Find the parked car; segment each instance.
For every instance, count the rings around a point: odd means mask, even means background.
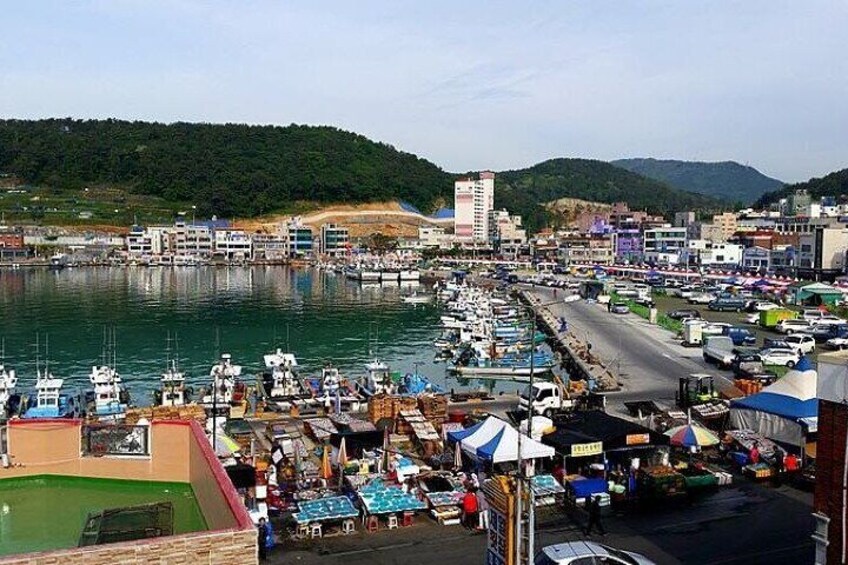
[[[828,339],[824,345],[830,349],[839,350],[845,349],[848,345],[848,333],[843,337],[836,337]]]
[[[797,364],[801,356],[797,351],[787,348],[770,348],[761,350],[759,354],[765,365],[776,365],[785,366],[791,368]]]
[[[802,319],[786,319],[778,322],[775,328],[778,332],[786,334],[791,333],[799,332],[810,329],[813,325],[810,321]]]
[[[745,323],[753,325],[759,325],[760,317],[759,313],[752,313],[745,316]]]
[[[791,334],[785,337],[783,341],[789,345],[792,349],[796,349],[802,354],[807,354],[812,353],[815,349],[816,341],[812,336],[798,333],[800,334]]]
[[[769,301],[755,300],[750,303],[747,309],[752,312],[758,312],[770,310],[774,309],[778,309],[781,307],[779,305]]]
[[[687,301],[692,304],[708,304],[716,299],[715,294],[705,293],[700,293],[692,295]]]
[[[731,367],[735,376],[739,378],[747,378],[760,375],[765,374],[765,371],[762,359],[757,353],[738,353],[732,362]]]
[[[634,303],[648,307],[653,307],[655,303],[652,297],[647,295],[641,295],[633,300]]]
[[[723,329],[722,334],[730,337],[735,346],[748,346],[755,345],[757,340],[756,336],[748,329],[728,325],[728,326],[721,328]]]
[[[732,327],[730,323],[717,322],[708,322],[703,325],[702,332],[705,335],[725,335],[726,330]]]
[[[677,309],[671,311],[666,314],[668,318],[676,320],[683,320],[689,318],[701,318],[700,311],[693,309]]]
[[[735,347],[731,338],[727,336],[708,336],[704,338],[704,344],[702,350],[704,361],[711,363],[715,363],[720,367],[730,367],[736,355],[734,351]]]
[[[744,298],[728,297],[721,297],[723,298],[718,298],[712,301],[708,304],[708,309],[715,311],[733,311],[740,312],[746,307],[747,302]]]
[[[614,302],[610,307],[610,312],[616,314],[626,314],[630,312],[630,310],[627,304],[623,302]]]
[[[818,343],[822,343],[832,338],[841,337],[848,332],[848,325],[844,324],[815,323],[810,329],[799,332],[810,336]]]
[[[619,550],[606,545],[590,541],[573,541],[547,546],[537,553],[534,559],[534,565],[584,565],[598,563],[610,565],[655,565],[655,563],[641,554]]]

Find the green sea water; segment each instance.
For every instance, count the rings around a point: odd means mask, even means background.
[[[56,272],[45,269],[0,270],[0,335],[5,341],[6,362],[18,370],[18,392],[31,391],[35,378],[35,335],[40,334],[43,361],[44,335],[49,337],[50,370],[70,386],[86,390],[91,366],[100,361],[104,328],[114,328],[117,342],[117,367],[131,393],[134,405],[149,404],[166,362],[167,333],[177,336],[180,362],[194,388],[208,384],[209,371],[219,351],[232,353],[234,363],[242,365],[247,379],[262,368],[262,356],[278,347],[295,352],[305,375],[317,374],[325,361],[332,361],[347,376],[363,375],[370,348],[395,370],[411,373],[416,367],[435,382],[445,384],[444,364],[435,364],[432,342],[440,333],[438,305],[409,305],[401,302],[400,295],[413,290],[397,286],[363,286],[340,275],[322,271],[274,266],[250,267],[148,268],[71,268]]]
[[[178,534],[207,530],[206,523],[189,484],[83,478],[45,475],[41,476],[0,480],[0,556],[20,553],[77,547],[82,529],[89,513],[106,509],[157,502],[171,502],[174,510],[174,532]]]

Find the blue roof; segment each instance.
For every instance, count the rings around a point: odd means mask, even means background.
[[[468,437],[474,433],[483,425],[484,421],[481,421],[473,426],[462,430],[453,431],[449,431],[448,434],[449,439],[454,442],[459,442]]]
[[[738,407],[747,408],[780,416],[785,418],[796,419],[815,417],[818,415],[818,399],[814,398],[806,400],[802,400],[788,396],[767,392],[762,392],[751,396],[733,401],[733,407]]]
[[[413,205],[409,203],[404,201],[400,201],[399,204],[401,208],[405,211],[409,212],[423,215],[421,211],[416,207]]]
[[[492,460],[495,453],[500,443],[504,433],[504,428],[499,431],[492,439],[477,449],[477,453],[478,457],[488,460]]]
[[[455,217],[455,213],[454,209],[446,208],[439,208],[431,217],[435,219],[449,219]]]

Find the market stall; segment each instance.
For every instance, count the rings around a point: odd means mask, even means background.
[[[789,371],[780,379],[760,392],[745,398],[733,400],[731,404],[730,419],[733,428],[752,430],[769,439],[800,449],[817,430],[818,402],[816,391],[817,374],[809,360],[802,358],[794,369]]]
[[[369,529],[376,529],[376,516],[386,516],[390,523],[392,519],[397,520],[397,516],[402,513],[410,518],[414,512],[427,509],[427,504],[418,498],[414,492],[409,492],[395,486],[386,485],[383,481],[377,480],[359,489],[357,493],[364,509],[370,520]]]
[[[519,442],[521,446],[521,459],[526,460],[548,458],[554,456],[554,449],[518,432],[515,428],[505,421],[493,416],[490,416],[483,421],[470,428],[459,431],[448,433],[449,441],[460,444],[462,452],[466,454],[474,461],[491,464],[497,464],[517,461],[519,453]]]

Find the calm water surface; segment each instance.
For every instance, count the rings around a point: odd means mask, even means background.
[[[402,293],[410,290],[395,286],[362,286],[339,275],[316,270],[265,266],[261,267],[139,268],[80,268],[55,272],[42,269],[0,270],[0,336],[4,337],[7,363],[18,370],[19,389],[30,389],[35,379],[35,335],[48,336],[51,370],[68,384],[88,389],[88,373],[101,358],[104,328],[114,328],[117,338],[117,367],[137,404],[148,404],[166,361],[167,334],[178,335],[180,364],[194,386],[207,384],[209,371],[219,351],[232,353],[235,363],[243,365],[245,374],[252,375],[262,367],[262,355],[288,343],[307,374],[319,371],[324,361],[330,360],[348,376],[359,376],[369,358],[369,342],[376,353],[396,370],[412,373],[417,362],[421,373],[444,385],[444,364],[435,364],[432,342],[439,334],[439,314],[437,305],[406,305],[399,300]]]

